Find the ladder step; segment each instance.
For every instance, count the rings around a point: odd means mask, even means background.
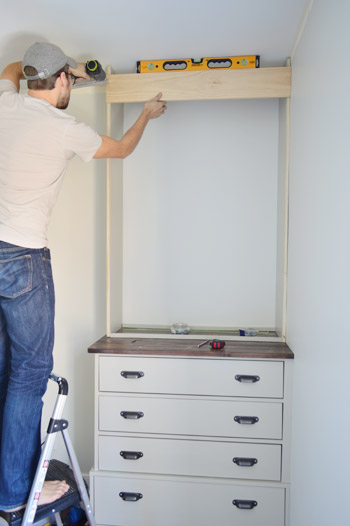
[[[46,505],[38,506],[33,525],[38,522],[43,520],[58,512],[60,512],[80,502],[80,498],[74,475],[70,467],[66,464],[53,458],[50,462],[45,480],[65,480],[70,487],[63,497],[50,504]],[[24,515],[24,509],[7,514],[6,520],[10,526],[20,526]]]

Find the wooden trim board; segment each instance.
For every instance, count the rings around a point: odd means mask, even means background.
[[[291,68],[286,66],[281,68],[261,68],[242,70],[225,70],[188,72],[176,71],[161,73],[137,74],[113,74],[107,76],[108,80],[106,88],[106,103],[119,103],[144,102],[152,98],[159,92],[163,92],[163,99],[169,101],[192,100],[237,99],[264,98],[283,98],[290,97],[291,89]]]
[[[111,252],[111,234],[110,230],[111,222],[111,212],[110,208],[111,194],[111,159],[107,159],[106,162],[106,332],[108,336],[110,334],[111,320],[111,270],[110,266]],[[111,136],[111,105],[107,102],[107,131],[106,129],[107,136]],[[107,73],[111,72],[110,66],[108,66]]]

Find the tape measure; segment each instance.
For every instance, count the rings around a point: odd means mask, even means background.
[[[152,73],[172,71],[197,71],[204,70],[227,69],[237,69],[260,68],[260,55],[254,55],[252,56],[235,56],[193,59],[160,60],[146,61],[137,61],[137,73]]]

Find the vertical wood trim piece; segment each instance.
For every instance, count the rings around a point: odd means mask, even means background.
[[[286,101],[286,145],[285,168],[285,200],[284,221],[284,225],[283,270],[283,297],[282,330],[282,342],[286,342],[286,322],[287,300],[287,283],[288,261],[288,238],[289,216],[289,160],[290,146],[289,142],[290,130],[290,97]]]
[[[111,333],[111,273],[110,275],[111,269],[110,261],[111,255],[111,232],[110,228],[111,222],[111,212],[110,208],[111,198],[111,159],[107,159],[106,164],[106,334],[108,337]],[[111,103],[107,103],[107,136],[111,136]],[[107,66],[107,74],[111,74],[111,66]]]

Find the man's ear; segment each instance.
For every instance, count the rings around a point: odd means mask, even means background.
[[[59,76],[57,77],[55,87],[60,86],[62,87],[66,87],[69,81],[67,76],[65,72],[61,72]]]

